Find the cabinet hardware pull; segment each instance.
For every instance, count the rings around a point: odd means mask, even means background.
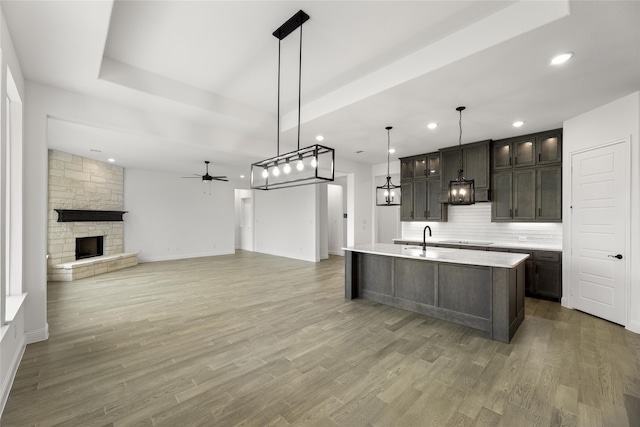
[[[509,166],[512,166],[512,159],[510,156],[509,161]]]
[[[518,214],[518,210],[516,207],[515,211],[515,215],[517,218]]]
[[[541,153],[538,153],[538,162],[541,162]]]
[[[509,215],[512,219],[513,217],[513,211],[510,207],[510,215]]]
[[[538,208],[538,216],[541,217],[542,216],[541,213],[541,208]]]

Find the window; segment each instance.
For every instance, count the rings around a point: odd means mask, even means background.
[[[4,323],[12,318],[23,299],[22,294],[22,168],[22,104],[17,87],[9,69],[7,69],[7,88],[6,97],[0,109],[0,113],[5,117],[3,134],[0,167],[0,193],[2,197],[2,222],[0,232],[1,239],[0,246],[0,278],[1,288],[0,321]]]

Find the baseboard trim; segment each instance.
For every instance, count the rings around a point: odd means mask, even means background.
[[[23,337],[19,345],[19,349],[14,355],[12,359],[8,370],[8,374],[5,378],[2,384],[0,394],[0,417],[1,417],[8,399],[11,388],[13,383],[21,360],[24,354],[26,347],[25,339]]]
[[[34,343],[48,340],[49,336],[49,327],[47,322],[44,328],[38,330],[32,331],[25,331],[25,339],[26,345]]]
[[[625,328],[628,330],[637,334],[640,334],[640,323],[632,321],[630,321],[628,325]]]
[[[195,258],[214,256],[235,254],[235,250],[230,251],[223,251],[203,253],[189,254],[179,254],[163,256],[152,256],[148,257],[144,256],[140,253],[138,255],[138,263],[166,261]]]
[[[330,249],[329,254],[331,255],[344,256],[344,251],[341,250],[337,251],[331,251]]]

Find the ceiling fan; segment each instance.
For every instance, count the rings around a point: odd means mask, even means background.
[[[214,180],[223,181],[228,181],[228,177],[226,176],[213,176],[209,175],[209,171],[208,170],[210,161],[205,161],[206,168],[206,172],[205,175],[193,174],[196,176],[182,177],[185,178],[196,178],[200,177],[202,181],[210,181]]]
[[[223,181],[228,181],[228,177],[226,176],[213,176],[209,174],[209,169],[208,171],[210,161],[205,161],[206,169],[206,171],[204,175],[194,174],[196,176],[182,177],[183,178],[200,178],[203,182],[204,183],[208,183],[210,184],[212,180]]]

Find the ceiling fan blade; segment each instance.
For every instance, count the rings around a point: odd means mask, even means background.
[[[212,177],[213,180],[222,181],[228,182],[228,178],[224,177]]]
[[[217,179],[223,178],[225,179],[229,178],[226,176],[212,176],[212,178]]]
[[[180,177],[182,178],[195,179],[193,178],[202,179],[202,177],[200,176],[189,176],[187,177]]]

